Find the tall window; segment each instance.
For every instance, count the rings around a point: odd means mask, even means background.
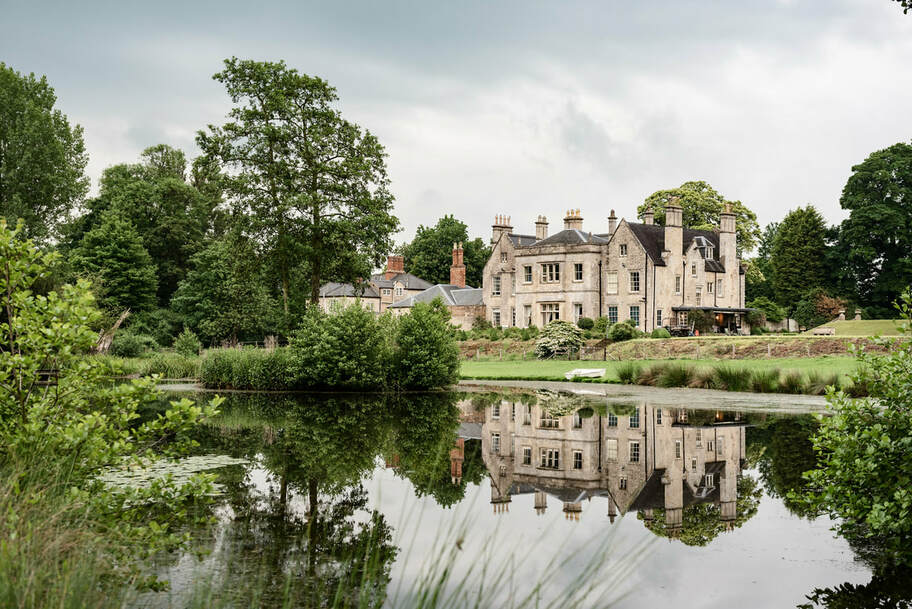
[[[696,304],[701,306],[702,302],[702,286],[697,285],[699,286],[696,286]]]
[[[492,295],[497,296],[501,295],[501,277],[498,275],[493,277]]]
[[[675,294],[680,294],[681,292],[682,279],[681,275],[676,275],[675,278]]]
[[[582,418],[578,411],[574,413],[573,418],[573,428],[577,429],[582,428]]]
[[[697,277],[697,266],[695,262],[691,264],[691,271],[692,277]]]
[[[511,421],[515,420],[516,408],[516,404],[512,402],[511,407],[511,418],[510,416]]]
[[[710,440],[706,442],[707,453],[708,452],[714,452],[714,445],[713,441]]]
[[[498,402],[497,404],[492,405],[492,419],[496,420],[500,418],[501,406]]]
[[[617,461],[618,446],[617,439],[613,438],[606,439],[606,459],[610,461]]]
[[[622,258],[623,257],[627,256],[627,244],[624,243],[619,245],[619,254]]]
[[[583,305],[580,303],[574,303],[573,307],[574,309],[574,321],[577,322],[583,317]]]
[[[706,285],[706,290],[707,294],[712,294],[713,292],[714,284],[712,281],[708,281]]]
[[[531,465],[532,461],[532,447],[523,447],[522,450],[523,458],[523,462],[522,460],[523,465]]]
[[[501,318],[500,309],[496,308],[492,310],[492,323],[494,327],[501,327]]]
[[[723,452],[723,439],[724,438],[720,437],[716,439],[716,449],[717,453],[719,453]]]
[[[501,252],[500,257],[501,264],[502,263],[506,263],[507,261],[507,253],[505,252]]]
[[[639,428],[639,409],[640,408],[636,407],[633,414],[629,416],[629,428],[634,429]]]
[[[691,470],[692,472],[696,472],[697,466],[697,461],[696,457],[692,457],[691,460]]]
[[[696,447],[700,447],[702,443],[702,429],[698,428],[695,431]]]
[[[606,294],[618,294],[618,273],[615,271],[611,271],[606,274]]]
[[[552,429],[556,429],[560,427],[560,422],[559,417],[555,417],[546,412],[543,408],[542,410],[540,420],[540,428]]]
[[[511,307],[510,312],[511,310],[511,326],[514,327],[517,325],[516,322],[516,311],[515,307]]]
[[[675,443],[675,459],[680,459],[682,456],[682,445],[680,440],[676,440]]]
[[[618,420],[616,415],[612,413],[608,413],[607,420],[607,425],[610,427],[616,427],[617,425]]]
[[[705,474],[704,481],[704,485],[707,487],[713,487],[714,485],[714,474],[712,473],[707,473],[709,474]]]
[[[583,281],[583,263],[574,263],[574,281]]]
[[[608,320],[610,324],[618,323],[618,307],[613,305],[608,307]]]
[[[640,459],[640,445],[639,441],[629,441],[629,461],[632,463],[638,463]]]
[[[723,291],[723,280],[718,278],[716,284],[717,282],[716,291],[720,295]]]
[[[583,466],[583,455],[582,451],[578,450],[573,450],[573,470],[582,470]]]
[[[627,488],[627,480],[626,476],[620,476],[618,482],[618,488],[621,490],[626,490]]]
[[[544,263],[542,266],[542,282],[547,283],[560,282],[560,267],[559,263]]]
[[[492,453],[499,454],[500,450],[500,433],[492,433],[491,438],[492,441],[491,446]]]
[[[532,405],[524,405],[523,421],[523,425],[531,425],[532,411]]]
[[[395,295],[398,296],[404,295],[403,294],[404,290],[402,286],[398,286],[398,284],[395,288]]]
[[[629,274],[629,291],[632,293],[638,293],[640,290],[640,271],[631,271]]]
[[[633,321],[636,326],[638,326],[640,321],[640,308],[637,304],[629,307],[629,318]]]
[[[560,319],[559,303],[545,303],[541,305],[542,325],[546,325],[552,321]]]
[[[661,408],[657,409],[656,410],[656,424],[658,425],[662,425],[662,414],[663,412]]]
[[[525,324],[527,327],[532,325],[532,305],[524,305],[524,314]]]
[[[660,327],[663,325],[662,309],[657,309],[656,312],[656,325]]]
[[[559,460],[559,450],[551,448],[541,448],[541,454],[540,452],[541,459],[540,463],[542,468],[554,469],[558,469],[560,465]]]
[[[533,267],[530,265],[525,265],[523,268],[523,283],[532,283]]]

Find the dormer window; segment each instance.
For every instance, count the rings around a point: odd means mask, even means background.
[[[713,259],[714,257],[714,250],[712,246],[708,246],[706,249],[706,253],[705,258],[708,259]]]

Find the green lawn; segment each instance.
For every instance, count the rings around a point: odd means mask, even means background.
[[[606,373],[601,382],[618,382],[616,371],[619,367],[628,362],[606,361],[521,360],[513,361],[474,361],[468,360],[461,363],[461,376],[465,379],[525,380],[566,380],[563,374],[576,368],[606,368]],[[763,359],[737,360],[638,360],[632,363],[643,366],[654,363],[674,362],[694,366],[713,366],[722,365],[737,369],[752,370],[778,368],[782,370],[798,370],[804,372],[816,371],[825,374],[836,373],[847,375],[855,370],[856,360],[849,356],[826,356],[814,358]]]
[[[835,327],[837,336],[893,336],[900,335],[897,326],[898,320],[881,319],[879,320],[862,320],[858,321],[850,320],[841,321],[837,320],[826,323],[822,327]]]

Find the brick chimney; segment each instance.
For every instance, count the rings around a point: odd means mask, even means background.
[[[583,220],[579,209],[572,209],[567,211],[564,221],[564,229],[566,230],[571,229],[582,230]]]
[[[542,240],[548,237],[548,222],[546,216],[538,216],[535,223],[536,233],[536,240]]]
[[[387,265],[385,273],[385,279],[389,280],[398,274],[404,273],[404,257],[397,255],[389,255],[387,261]]]
[[[450,284],[462,288],[466,287],[466,268],[464,264],[464,252],[462,243],[454,243],[452,253],[452,264],[450,270]]]

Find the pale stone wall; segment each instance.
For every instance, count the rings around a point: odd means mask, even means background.
[[[492,253],[485,265],[483,276],[483,300],[485,308],[484,314],[486,319],[493,324],[495,310],[500,313],[500,327],[507,327],[511,325],[511,315],[512,309],[515,305],[514,290],[514,259],[515,247],[504,231],[496,234],[496,239],[492,247]],[[500,294],[495,296],[493,289],[495,276],[500,277]]]
[[[626,221],[622,220],[618,226],[607,247],[607,255],[604,314],[608,315],[609,307],[616,306],[618,310],[618,323],[631,318],[630,307],[638,305],[640,319],[637,327],[642,330],[651,327],[652,320],[651,313],[652,295],[653,291],[652,262],[647,265],[648,257],[645,250],[633,233]],[[638,292],[632,292],[630,284],[630,274],[633,270],[640,273],[640,288]],[[607,293],[609,283],[606,276],[610,273],[617,273],[617,294]],[[626,256],[621,256],[622,246],[626,246]],[[648,296],[648,300],[643,300]]]
[[[380,299],[376,298],[358,298],[346,296],[338,296],[336,297],[320,297],[318,303],[320,307],[324,312],[329,313],[338,308],[345,308],[356,302],[360,302],[365,309],[376,313],[380,312]]]

